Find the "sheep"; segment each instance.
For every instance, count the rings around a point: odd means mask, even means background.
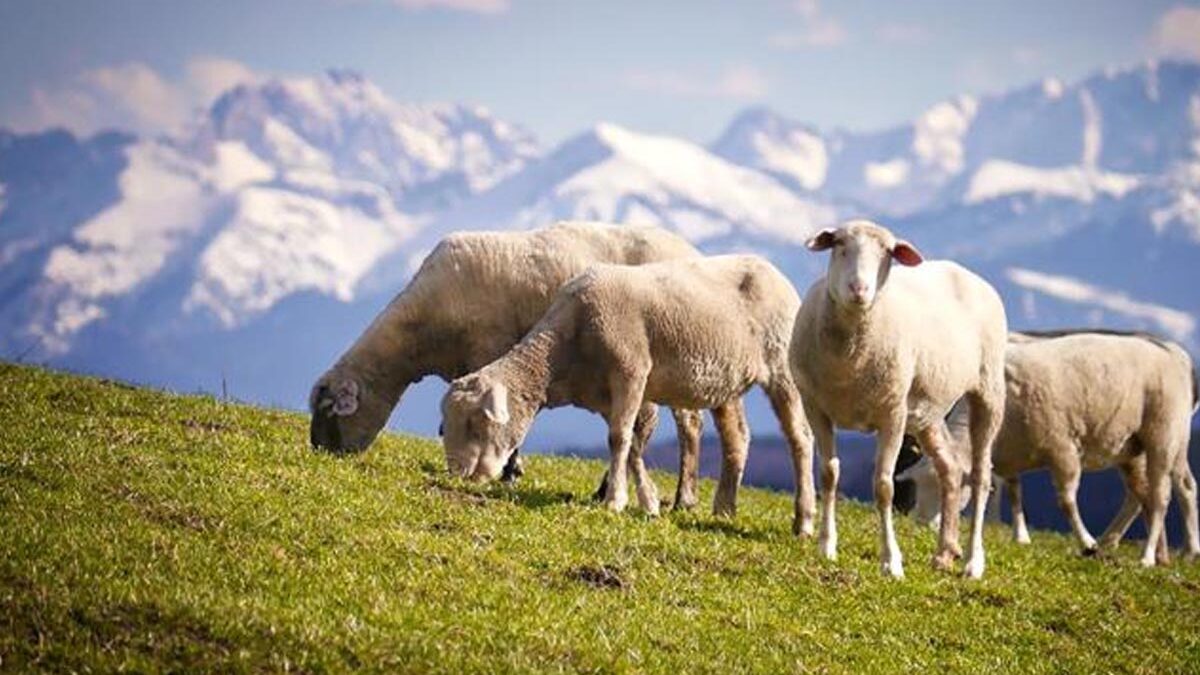
[[[918,438],[934,463],[943,486],[941,537],[932,563],[936,569],[949,569],[961,552],[958,540],[958,471],[956,459],[949,449],[944,417],[954,403],[965,395],[970,403],[974,494],[987,495],[990,479],[989,448],[1002,417],[1004,401],[1003,368],[1007,320],[1000,297],[988,283],[952,261],[925,262],[917,248],[876,223],[858,220],[817,233],[805,244],[810,251],[831,251],[827,275],[810,286],[796,319],[791,348],[791,366],[822,461],[820,548],[823,557],[836,560],[837,538],[835,508],[839,469],[833,426],[877,433],[877,449],[874,482],[875,501],[881,524],[881,564],[884,575],[903,578],[903,566],[892,517],[893,475],[905,430]],[[970,578],[982,577],[985,565],[982,535],[984,507],[976,498],[969,555],[964,570]]]
[[[1169,560],[1162,524],[1170,480],[1184,516],[1187,557],[1200,557],[1200,524],[1197,517],[1196,484],[1186,458],[1191,419],[1199,398],[1191,358],[1181,346],[1148,334],[1090,330],[1010,334],[1005,367],[1007,399],[1005,416],[993,447],[993,467],[1009,491],[1013,516],[1013,537],[1020,544],[1030,540],[1022,506],[1020,473],[1044,467],[1050,469],[1060,504],[1085,555],[1114,548],[1140,510],[1146,513],[1149,534],[1140,563],[1149,566]],[[1126,485],[1126,496],[1120,511],[1098,541],[1091,536],[1079,515],[1076,498],[1081,472],[1117,466]],[[930,482],[928,465],[920,462],[898,479],[914,479],[918,494],[915,514],[919,522],[930,520],[929,500],[935,498],[937,487]],[[962,449],[966,420],[962,410],[955,408],[949,421],[959,458],[970,465]]]
[[[699,252],[684,239],[661,228],[566,221],[549,227],[525,232],[473,232],[452,234],[441,241],[428,256],[406,288],[389,303],[359,338],[313,386],[310,397],[311,425],[311,444],[339,453],[365,451],[381,430],[406,388],[429,374],[450,380],[482,367],[515,345],[544,313],[558,287],[596,262],[636,265],[662,260],[699,256]],[[702,419],[697,411],[674,410],[681,447],[681,466],[695,465]],[[694,471],[681,475],[675,502],[676,508],[689,508],[697,503]]]
[[[749,441],[746,420],[732,405],[754,384],[767,393],[793,455],[796,484],[793,531],[811,535],[816,510],[813,490],[811,438],[787,364],[790,327],[800,303],[797,292],[778,270],[759,256],[731,255],[699,259],[680,259],[636,267],[597,265],[564,286],[542,320],[507,354],[483,368],[453,382],[442,402],[446,462],[451,473],[478,480],[494,480],[512,450],[521,442],[539,408],[571,404],[601,414],[608,422],[611,459],[605,506],[621,512],[628,502],[626,467],[632,469],[640,507],[650,515],[658,512],[657,494],[640,456],[645,442],[638,432],[641,419],[653,403],[692,409],[710,408],[717,424],[726,458],[732,458],[737,471],[720,479],[717,499],[732,515]]]

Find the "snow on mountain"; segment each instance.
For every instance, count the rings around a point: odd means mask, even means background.
[[[433,222],[424,241],[458,229],[529,228],[562,219],[577,219],[662,225],[699,244],[738,238],[799,243],[815,229],[836,220],[836,212],[825,204],[799,197],[769,176],[723,160],[695,144],[674,138],[637,133],[611,124],[600,124],[590,131],[570,140],[520,173]]]
[[[430,209],[444,208],[519,170],[539,149],[529,134],[477,107],[450,105],[401,105],[358,75],[335,71],[317,77],[281,79],[236,88],[225,94],[180,137],[126,141],[112,175],[103,179],[116,187],[103,205],[53,231],[35,226],[45,214],[21,207],[24,188],[13,187],[15,208],[1,210],[0,257],[6,260],[27,259],[21,289],[0,295],[0,316],[20,325],[18,340],[34,337],[47,353],[65,353],[82,330],[105,321],[139,321],[128,299],[145,293],[170,296],[180,318],[211,317],[228,329],[246,323],[292,294],[312,292],[351,302],[357,284],[379,260],[414,234]],[[12,173],[36,171],[36,165],[19,147],[23,138],[0,133],[0,168],[12,158],[27,161]],[[55,188],[56,176],[46,174],[30,194]],[[25,254],[44,249],[41,259]]]
[[[734,163],[774,172],[793,163],[812,167],[814,147],[823,147],[823,182],[793,183],[832,202],[857,204],[868,213],[902,216],[967,200],[975,201],[1018,192],[1091,201],[1098,192],[1120,195],[1131,189],[1143,175],[1161,175],[1182,159],[1195,155],[1196,134],[1193,118],[1200,115],[1200,69],[1193,64],[1153,62],[1136,67],[1110,70],[1072,85],[1051,79],[1014,91],[977,98],[963,96],[936,104],[910,124],[879,132],[861,133],[838,131],[823,133],[758,108],[738,117],[711,147],[715,153]],[[790,134],[803,134],[804,144],[789,143]]]
[[[712,146],[713,152],[721,157],[736,158],[740,163],[767,173],[799,190],[812,191],[821,188],[825,182],[829,159],[824,137],[806,126],[790,122],[764,108],[752,108],[737,117],[722,136]]]
[[[1188,342],[1195,334],[1196,318],[1183,311],[1151,303],[1138,301],[1119,291],[1101,288],[1070,277],[1043,273],[1021,268],[1013,267],[1008,269],[1006,275],[1010,281],[1023,288],[1100,311],[1106,310],[1134,320],[1148,320],[1156,330],[1162,332],[1179,341]],[[1027,315],[1036,312],[1032,309],[1033,297],[1025,294],[1022,301],[1023,313]],[[1094,323],[1101,323],[1101,315],[1093,313]]]

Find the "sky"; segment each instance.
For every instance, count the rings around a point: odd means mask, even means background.
[[[714,139],[739,110],[761,105],[824,129],[876,130],[909,121],[934,103],[957,94],[998,92],[1052,76],[1074,81],[1107,66],[1133,65],[1155,57],[1200,60],[1200,4],[1141,0],[1002,0],[881,2],[816,0],[669,1],[579,0],[0,0],[0,126],[25,132],[60,126],[85,135],[110,126],[151,134],[171,132],[233,84],[274,76],[314,75],[332,67],[358,70],[398,101],[480,103],[552,145],[603,121],[706,143]]]

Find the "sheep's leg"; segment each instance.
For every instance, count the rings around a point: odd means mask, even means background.
[[[992,480],[992,488],[988,499],[986,513],[988,522],[998,523],[1002,522],[1001,515],[1001,507],[1002,501],[1001,484],[997,480],[997,476],[993,473]]]
[[[1158,550],[1163,547],[1161,540],[1164,535],[1164,521],[1170,494],[1170,478],[1167,463],[1161,452],[1150,453],[1147,459],[1147,476],[1149,491],[1147,500],[1144,505],[1148,534],[1140,561],[1143,567],[1152,567],[1163,558],[1163,553]]]
[[[1116,549],[1121,539],[1141,511],[1148,497],[1149,490],[1146,478],[1144,454],[1129,462],[1120,464],[1118,468],[1125,488],[1125,496],[1120,508],[1098,541],[1097,546],[1102,551]]]
[[[1081,474],[1081,469],[1077,460],[1078,454],[1071,449],[1064,448],[1051,454],[1056,457],[1069,458],[1051,465],[1051,471],[1057,494],[1059,505],[1065,514],[1085,556],[1096,552],[1096,542],[1083,522],[1077,506],[1077,495]]]
[[[813,470],[813,437],[804,416],[798,393],[790,383],[785,386],[776,387],[767,393],[792,455],[794,474],[794,508],[793,533],[802,536],[813,536],[815,527],[816,503]]]
[[[948,435],[944,422],[940,421],[919,432],[919,439],[922,450],[931,461],[937,474],[940,497],[941,515],[939,527],[939,545],[932,560],[933,568],[947,571],[953,567],[954,560],[961,556],[962,552],[959,543],[959,515],[961,508],[960,493],[962,478],[962,470],[949,446]]]
[[[1186,447],[1178,453],[1175,470],[1171,473],[1177,503],[1179,504],[1185,527],[1185,555],[1187,559],[1192,560],[1200,557],[1200,520],[1197,509],[1197,488],[1196,481],[1188,463]]]
[[[627,466],[634,435],[634,427],[641,407],[645,384],[645,376],[631,376],[618,371],[610,379],[610,408],[608,412],[610,460],[608,476],[608,489],[605,499],[605,504],[608,509],[617,512],[623,511],[628,501]]]
[[[983,530],[986,513],[986,504],[990,490],[992,471],[991,461],[992,445],[999,430],[1003,417],[1005,392],[1002,377],[993,386],[994,391],[986,391],[967,395],[970,408],[970,434],[972,446],[972,460],[971,481],[973,506],[970,551],[963,571],[969,578],[981,578],[984,572],[985,558],[983,539]]]
[[[698,502],[697,486],[699,469],[700,441],[703,423],[703,417],[701,411],[673,409],[680,452],[680,464],[678,480],[673,509],[678,510],[692,509]]]
[[[894,490],[894,477],[895,467],[903,440],[904,430],[903,420],[893,420],[888,426],[878,430],[876,462],[874,476],[874,497],[881,524],[881,565],[884,575],[894,578],[904,578],[902,557],[895,534],[892,505]],[[942,532],[946,532],[947,516],[943,512]]]
[[[639,505],[650,516],[659,516],[659,499],[656,486],[644,463],[644,453],[657,425],[658,407],[651,403],[644,403],[639,411],[634,427],[634,434],[629,457],[629,469],[633,474]]]
[[[713,515],[733,517],[736,513],[736,502],[737,492],[741,482],[748,453],[749,441],[749,431],[744,408],[739,398],[721,406],[711,409],[721,441],[723,457],[723,463],[713,506]]]
[[[1029,544],[1031,540],[1023,508],[1023,496],[1020,475],[1005,477],[1005,485],[1009,494],[1012,513],[1013,538],[1017,544]]]
[[[837,491],[840,469],[832,421],[822,413],[805,406],[805,412],[821,458],[821,519],[818,537],[820,554],[828,560],[836,560],[838,538],[836,524],[836,509]]]

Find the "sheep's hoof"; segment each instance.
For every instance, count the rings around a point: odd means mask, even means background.
[[[691,511],[697,506],[698,501],[694,495],[689,496],[677,495],[674,503],[672,507],[672,511]]]
[[[889,561],[884,561],[881,566],[882,572],[885,577],[896,579],[904,579],[904,574],[902,561],[898,559],[894,559]]]
[[[1093,546],[1081,549],[1080,556],[1087,558],[1094,558],[1099,556],[1100,550],[1097,546],[1093,545]]]
[[[967,562],[964,568],[964,576],[971,579],[979,579],[983,576],[985,564],[982,556],[973,556]]]
[[[815,525],[811,519],[794,518],[792,528],[793,535],[803,538],[812,538],[815,534]]]
[[[948,572],[953,570],[954,564],[957,558],[952,551],[941,551],[933,556],[931,560],[931,565],[934,570],[941,572]]]
[[[836,540],[824,540],[819,543],[819,550],[822,557],[827,560],[832,561],[837,561],[837,544]]]
[[[1031,536],[1026,532],[1015,535],[1014,539],[1015,543],[1022,545],[1027,545],[1031,543]]]
[[[736,514],[736,505],[729,503],[715,503],[713,507],[713,516],[723,518],[733,518]]]

